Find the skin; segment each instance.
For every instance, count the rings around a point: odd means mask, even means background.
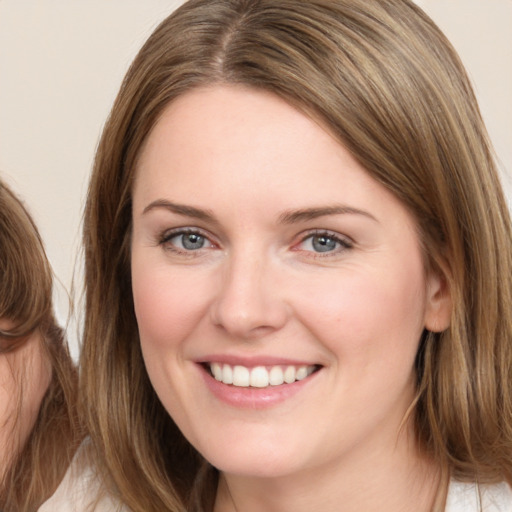
[[[351,155],[319,124],[272,94],[236,86],[217,86],[190,91],[169,105],[148,139],[140,157],[133,194],[132,275],[134,301],[145,365],[158,396],[187,438],[222,473],[215,511],[370,511],[429,510],[438,479],[435,466],[418,452],[409,422],[401,423],[414,395],[414,361],[423,328],[447,328],[451,302],[443,278],[426,270],[413,218],[396,198],[369,176]],[[302,382],[298,391],[276,404],[238,407],[219,399],[206,384],[209,378],[200,363],[224,357],[248,363],[274,358],[316,365],[321,369]],[[184,249],[183,227],[203,235],[202,248]],[[330,250],[318,253],[320,236],[329,237]],[[169,203],[196,208],[202,212],[168,207]]]
[[[40,333],[36,331],[18,348],[10,352],[0,353],[0,453],[2,453],[2,463],[0,467],[0,476],[5,472],[10,457],[17,447],[22,447],[32,429],[38,413],[41,402],[50,382],[51,369],[43,350]],[[11,321],[4,319],[0,319],[0,328],[7,330],[13,326]]]

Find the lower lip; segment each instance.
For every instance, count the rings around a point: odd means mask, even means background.
[[[239,387],[225,384],[215,379],[203,366],[199,365],[203,377],[208,388],[215,397],[225,403],[234,407],[256,409],[261,409],[274,406],[283,402],[289,399],[301,391],[313,381],[320,370],[314,373],[302,380],[289,384],[285,384],[277,386],[269,386],[264,388],[246,387]]]

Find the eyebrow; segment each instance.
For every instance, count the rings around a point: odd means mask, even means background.
[[[282,213],[279,218],[279,222],[283,224],[292,224],[316,219],[320,217],[333,215],[348,214],[361,215],[378,222],[376,218],[367,211],[344,205],[332,205],[334,206],[320,207],[316,207],[298,210],[288,211]]]
[[[379,221],[367,211],[344,205],[334,205],[323,207],[315,207],[303,209],[285,211],[279,217],[278,222],[281,224],[294,224],[307,221],[314,220],[320,217],[326,216],[346,214],[361,215],[377,222]],[[176,203],[163,199],[159,199],[152,202],[144,208],[142,213],[144,214],[155,209],[164,209],[176,214],[197,219],[214,224],[219,224],[211,210],[206,210],[191,206]]]
[[[187,205],[178,204],[164,199],[159,199],[154,201],[144,208],[142,214],[145,214],[150,211],[156,209],[165,209],[177,214],[193,218],[212,223],[218,223],[213,214],[210,210],[206,210]]]

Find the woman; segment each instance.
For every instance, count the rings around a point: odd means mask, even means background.
[[[85,215],[86,299],[82,384],[91,443],[86,448],[96,483],[107,495],[103,511],[121,506],[134,511],[181,511],[326,510],[505,511],[512,507],[512,423],[511,224],[483,124],[466,73],[450,44],[426,15],[408,0],[191,0],[166,19],[143,46],[126,77],[98,147]],[[60,500],[69,511],[73,488],[90,485],[68,479]]]
[[[33,512],[53,493],[63,477],[79,440],[79,431],[76,412],[77,374],[67,350],[62,331],[56,324],[52,310],[52,273],[36,226],[20,201],[4,183],[0,181],[0,391],[0,441],[2,448],[2,461],[0,475],[0,509],[4,512]]]

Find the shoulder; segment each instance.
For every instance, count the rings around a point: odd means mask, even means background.
[[[482,510],[486,512],[512,512],[512,490],[510,486],[504,482],[497,484],[488,484],[478,485],[474,483],[466,483],[453,480],[450,484],[448,494],[445,512],[478,512]]]
[[[63,480],[55,492],[38,510],[38,512],[130,512],[128,508],[120,504],[116,500],[102,492],[101,482],[87,456],[87,442],[84,442],[75,456]]]

